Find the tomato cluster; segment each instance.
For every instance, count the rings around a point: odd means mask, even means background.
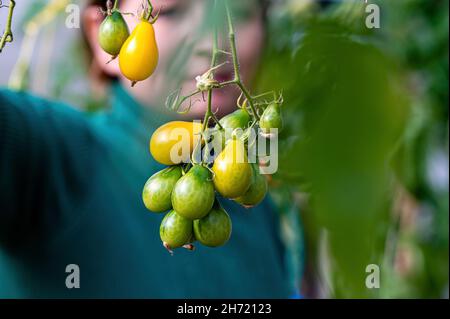
[[[147,15],[143,13],[138,24],[130,34],[128,26],[122,14],[116,8],[109,8],[106,12],[106,16],[99,29],[98,38],[99,44],[104,51],[112,56],[112,60],[119,56],[119,66],[122,73],[125,77],[131,81],[133,87],[137,82],[145,80],[153,74],[157,66],[159,58],[159,54],[153,24],[156,20],[157,16],[149,20],[152,16],[151,9]]]
[[[241,135],[239,138],[234,132],[238,129],[246,129],[251,123],[251,118],[246,109],[240,109],[220,119],[221,128],[215,127],[215,133],[213,137],[218,143],[218,152],[201,140],[202,123],[175,121],[166,123],[154,132],[150,141],[150,151],[154,159],[160,163],[169,166],[150,177],[144,187],[142,197],[147,210],[157,213],[167,212],[160,226],[160,237],[165,247],[170,251],[175,248],[183,247],[191,249],[196,241],[206,246],[213,247],[224,245],[231,236],[232,224],[230,217],[216,198],[216,193],[226,198],[233,200],[247,208],[258,205],[265,197],[268,190],[267,178],[261,174],[258,164],[249,162],[247,154],[247,146]],[[203,159],[213,156],[210,162],[197,163],[193,158],[193,151],[200,146]],[[180,155],[181,150],[187,150],[184,155]],[[186,136],[182,136],[181,132],[186,132]]]
[[[165,247],[171,252],[175,248],[183,247],[193,249],[193,243],[198,242],[206,246],[213,247],[224,245],[231,237],[232,225],[230,217],[216,198],[216,193],[247,208],[257,205],[264,199],[268,190],[267,178],[261,174],[257,155],[255,164],[248,159],[251,132],[256,129],[263,138],[273,138],[283,126],[280,108],[282,97],[273,92],[268,92],[258,96],[252,96],[241,80],[235,37],[229,37],[231,53],[218,49],[218,38],[216,29],[211,57],[211,68],[202,75],[195,78],[197,82],[195,91],[184,97],[180,96],[181,89],[174,95],[170,95],[166,102],[168,108],[178,111],[184,102],[196,95],[208,96],[208,104],[203,123],[176,121],[166,123],[155,131],[150,141],[150,152],[156,161],[168,167],[150,177],[144,187],[142,195],[143,201],[147,209],[156,213],[166,213],[160,227],[160,237]],[[153,25],[159,15],[153,16],[153,6],[149,0],[140,17],[140,21],[130,35],[128,26],[121,13],[117,10],[118,2],[107,0],[106,17],[99,28],[98,41],[103,50],[112,56],[112,59],[119,58],[119,66],[123,75],[130,80],[132,86],[152,75],[158,63],[159,55]],[[212,110],[213,91],[232,84],[242,92],[237,102],[238,110],[218,120]],[[231,81],[220,82],[214,78],[214,72],[226,63],[217,65],[217,57],[220,52],[227,53],[232,59],[235,78]],[[234,29],[229,8],[225,1],[229,33],[234,35]],[[274,95],[272,101],[260,100],[270,94]],[[216,123],[215,127],[209,127],[211,119]],[[218,1],[215,1],[214,8],[218,9]]]

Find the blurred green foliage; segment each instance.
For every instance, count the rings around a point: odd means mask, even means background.
[[[272,89],[274,85],[284,92],[286,129],[282,132],[280,170],[277,178],[285,189],[308,194],[307,206],[303,215],[305,226],[309,261],[320,280],[327,282],[328,294],[334,297],[441,297],[448,288],[448,185],[439,191],[433,190],[428,177],[430,149],[440,150],[448,156],[448,1],[401,0],[376,2],[381,6],[381,29],[368,29],[365,25],[366,15],[363,2],[346,1],[332,6],[321,13],[314,4],[307,6],[298,1],[289,1],[272,16],[270,41],[259,77],[258,88],[262,90]],[[414,221],[415,231],[404,228],[394,205],[403,186],[417,202],[418,218]],[[382,279],[381,289],[367,289],[365,285],[367,264],[380,264]],[[398,271],[397,266],[402,247],[406,247],[413,265],[409,270]],[[423,226],[423,216],[431,215],[431,224]]]
[[[445,289],[448,298],[448,263],[449,237],[448,172],[445,186],[433,173],[439,164],[436,160],[443,156],[448,162],[448,58],[449,2],[440,0],[426,1],[412,0],[389,3],[388,20],[393,31],[384,35],[392,44],[389,48],[391,52],[408,71],[410,79],[409,90],[412,100],[413,112],[405,139],[397,155],[396,170],[403,183],[424,208],[422,215],[430,215],[430,220],[426,226],[420,224],[416,233],[406,235],[399,238],[417,250],[417,255],[421,256],[421,269],[404,282],[417,294],[413,297],[438,297],[443,295]]]

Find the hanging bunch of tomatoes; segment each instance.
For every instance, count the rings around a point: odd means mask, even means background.
[[[260,134],[267,138],[272,137],[267,133],[274,132],[273,128],[281,128],[281,116],[278,103],[274,102],[267,107],[259,120],[245,108],[241,108],[218,121],[215,127],[203,129],[204,125],[194,122],[175,121],[164,124],[153,133],[150,142],[150,151],[155,161],[169,166],[150,177],[144,187],[142,197],[147,210],[158,213],[168,212],[161,223],[160,234],[164,246],[169,250],[181,247],[192,249],[195,241],[210,247],[216,247],[225,244],[231,236],[232,225],[230,217],[217,200],[216,195],[233,200],[247,208],[258,205],[265,197],[268,190],[267,178],[260,171],[258,161],[251,163],[248,157],[249,142],[248,133],[259,123],[265,123],[265,130],[259,129]]]
[[[159,14],[153,15],[153,7],[148,0],[148,7],[142,10],[139,19],[140,21],[130,35],[128,26],[122,14],[118,9],[118,1],[116,0],[113,6],[112,1],[107,0],[107,9],[104,13],[106,16],[99,29],[98,41],[103,50],[112,56],[110,62],[119,56],[120,69],[123,75],[131,81],[131,86],[134,86],[137,82],[145,80],[152,75],[155,70],[158,63],[159,55],[153,24],[157,21]]]
[[[160,236],[165,248],[172,253],[172,249],[182,247],[192,250],[194,241],[210,247],[222,246],[229,240],[232,230],[232,223],[229,215],[219,203],[217,195],[232,200],[247,208],[258,205],[265,197],[268,190],[267,178],[261,173],[262,156],[256,154],[252,162],[249,158],[250,151],[258,142],[254,135],[274,141],[283,126],[281,112],[282,97],[273,92],[252,96],[241,80],[233,26],[230,11],[226,1],[221,3],[225,8],[228,20],[230,52],[218,49],[217,29],[214,38],[211,67],[207,72],[196,78],[197,89],[186,96],[180,96],[179,90],[168,97],[166,107],[178,111],[185,102],[190,101],[186,113],[192,105],[192,98],[197,95],[207,96],[207,109],[202,123],[194,122],[175,121],[164,124],[153,133],[150,142],[150,152],[156,162],[169,166],[150,177],[144,187],[142,197],[147,209],[155,213],[166,213],[160,227]],[[121,71],[134,84],[150,76],[155,69],[158,59],[158,53],[152,24],[158,19],[152,15],[153,8],[148,0],[149,8],[134,31],[129,36],[127,26],[116,6],[108,9],[107,16],[100,29],[100,42],[103,49],[115,58],[118,54]],[[218,120],[212,110],[212,98],[214,90],[234,84],[242,93],[237,101],[238,110]],[[219,83],[214,77],[214,72],[224,64],[217,65],[218,54],[226,54],[231,57],[234,68],[234,80]],[[216,11],[219,2],[215,0]],[[270,100],[262,99],[270,95]]]

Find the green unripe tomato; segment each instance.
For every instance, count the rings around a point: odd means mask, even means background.
[[[171,197],[175,185],[182,175],[182,171],[181,167],[177,166],[172,166],[158,172],[148,179],[144,187],[142,195],[143,201],[147,209],[153,212],[159,213],[167,211],[172,208]]]
[[[264,111],[260,119],[259,125],[263,133],[267,135],[270,134],[270,129],[278,129],[278,133],[282,130],[283,126],[283,122],[281,114],[280,105],[277,103],[271,103]]]
[[[224,117],[219,121],[223,128],[226,129],[226,140],[230,139],[232,136],[233,130],[240,128],[240,129],[244,129],[249,125],[251,118],[248,112],[244,109],[239,109]]]
[[[242,196],[234,200],[238,203],[246,207],[252,207],[257,205],[262,202],[266,195],[268,188],[268,183],[266,177],[260,174],[258,164],[252,164],[253,172],[253,177],[252,182],[248,191]]]
[[[239,129],[243,130],[248,127],[251,120],[249,113],[244,109],[238,109],[232,113],[228,114],[219,121],[222,126],[226,131],[221,131],[222,135],[222,150],[225,146],[226,142],[227,141],[232,138],[234,130]]]
[[[233,137],[233,133],[236,129],[240,129],[245,130],[249,125],[251,121],[250,114],[244,109],[239,109],[225,116],[219,121],[221,125],[224,130],[220,130],[218,125],[216,125],[214,131],[208,139],[209,147],[203,148],[203,159],[207,158],[209,163],[213,163],[214,160],[226,146],[226,142]]]
[[[129,36],[130,35],[128,26],[125,21],[121,13],[117,11],[113,11],[112,14],[107,16],[103,21],[100,26],[98,36],[98,40],[100,45],[103,50],[114,57],[118,55],[122,46]]]
[[[214,188],[210,171],[205,167],[198,165],[194,165],[189,172],[179,179],[172,193],[172,205],[175,211],[182,216],[188,219],[194,220],[206,216],[213,206],[215,197]]]
[[[232,224],[231,220],[229,216],[225,210],[219,206],[215,205],[208,215],[201,219],[195,220],[193,225],[194,229],[195,238],[202,244],[209,247],[216,247],[224,245],[229,239],[231,235],[232,229]]]
[[[165,216],[161,223],[160,230],[160,237],[163,243],[174,249],[181,247],[186,244],[191,240],[193,231],[193,225],[192,221],[185,218],[181,216],[172,210]]]

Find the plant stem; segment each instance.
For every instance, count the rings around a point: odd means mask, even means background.
[[[212,88],[208,90],[207,108],[204,119],[202,131],[203,132],[207,129],[209,122],[211,118],[217,123],[220,129],[224,129],[223,128],[212,111],[212,102],[213,90]],[[216,24],[215,23],[213,30],[213,44],[211,60],[210,67],[211,69],[215,67],[217,63],[217,58],[220,52],[219,53],[218,44],[218,29]],[[217,11],[217,0],[214,0],[214,11]]]
[[[239,61],[238,59],[236,45],[234,28],[230,11],[228,3],[228,1],[225,1],[226,10],[228,25],[229,33],[228,35],[230,44],[232,59],[233,63],[235,80],[236,82],[240,81]]]
[[[200,144],[201,145],[202,140],[204,137],[204,133],[208,128],[209,122],[212,118],[216,122],[220,129],[223,130],[223,128],[219,121],[215,115],[212,111],[212,106],[213,88],[210,88],[207,92],[208,96],[207,97],[207,109],[205,113],[202,125],[201,136],[194,150],[194,153]],[[212,69],[216,66],[217,62],[217,57],[220,52],[218,48],[218,30],[217,25],[214,25],[213,36],[213,43],[211,59],[210,68]],[[217,0],[214,0],[214,11],[218,10],[217,9]],[[207,143],[207,141],[204,142]],[[204,158],[203,161],[204,163]]]
[[[153,10],[154,8],[151,2],[151,0],[147,0],[148,6],[148,11],[146,15],[145,16],[145,20],[150,20],[150,19],[152,16]]]
[[[202,133],[205,132],[208,127],[209,121],[211,117],[212,111],[212,89],[210,89],[209,91],[208,89],[207,106],[207,110],[205,113],[202,129]]]
[[[246,98],[256,119],[259,120],[259,116],[257,112],[252,98],[249,92],[241,80],[239,61],[237,53],[235,34],[234,28],[230,11],[228,1],[226,0],[225,5],[227,17],[229,33],[228,35],[230,44],[233,63],[234,73],[234,79],[231,83],[237,84]]]
[[[115,0],[114,3],[113,7],[113,11],[118,9],[118,0]]]
[[[216,66],[218,53],[219,53],[218,46],[218,30],[216,25],[214,26],[213,35],[213,43],[212,54],[211,63],[210,67],[213,68]]]
[[[10,0],[9,4],[9,8],[5,30],[0,40],[0,52],[2,52],[2,50],[5,46],[7,41],[8,42],[12,42],[13,40],[13,36],[11,28],[13,13],[15,5],[15,1],[14,0]]]

